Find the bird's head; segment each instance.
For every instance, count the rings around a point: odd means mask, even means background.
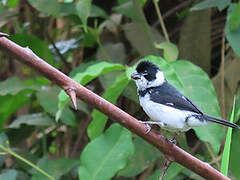
[[[161,86],[166,80],[163,73],[158,66],[153,63],[149,61],[142,61],[137,65],[136,69],[137,70],[132,73],[131,78],[135,80],[138,90],[144,90],[148,88],[153,87]]]

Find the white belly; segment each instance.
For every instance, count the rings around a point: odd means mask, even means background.
[[[190,116],[190,115],[194,114],[193,112],[180,110],[174,108],[169,106],[167,106],[150,101],[149,94],[147,94],[143,97],[140,97],[140,105],[141,105],[143,109],[153,122],[154,121],[159,122],[159,126],[161,126],[161,128],[166,129],[170,131],[185,131],[189,130],[192,126],[198,126],[205,125],[205,123],[193,117],[189,119],[187,124],[186,121],[186,117]]]

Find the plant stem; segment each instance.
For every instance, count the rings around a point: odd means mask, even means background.
[[[38,171],[42,174],[48,177],[49,179],[54,180],[56,179],[50,175],[46,172],[37,166],[26,159],[22,157],[16,153],[14,152],[9,148],[4,147],[1,143],[0,145],[0,149],[4,150],[4,151],[18,159],[24,162]]]
[[[160,9],[158,5],[157,0],[153,0],[154,5],[158,16],[161,27],[162,28],[165,39],[167,42],[170,42],[169,38],[165,25],[161,14]]]
[[[225,81],[224,75],[225,65],[225,32],[223,29],[222,40],[221,56],[221,64],[220,68],[221,80],[221,102],[220,100],[221,104],[221,110],[223,119],[226,119],[226,115],[225,102],[225,89],[224,85]]]

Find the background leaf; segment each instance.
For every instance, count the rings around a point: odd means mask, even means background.
[[[141,138],[137,136],[133,140],[133,142],[136,152],[128,157],[128,159],[127,166],[118,173],[118,175],[126,177],[132,177],[137,175],[143,171],[147,168],[155,161],[161,156],[161,152],[151,145],[145,141]]]
[[[91,8],[91,0],[81,0],[79,1],[78,1],[76,6],[77,12],[77,13],[83,24],[83,26],[86,33],[87,31],[87,18],[89,17]]]
[[[77,160],[73,160],[65,158],[59,158],[56,160],[49,160],[45,158],[42,158],[38,163],[37,165],[42,169],[48,173],[52,176],[57,180],[61,178],[62,176],[66,174],[73,168],[77,166],[78,162]],[[41,175],[38,171],[34,171],[33,175],[31,179],[34,180],[46,180],[46,176],[42,174]]]
[[[125,73],[123,73],[117,77],[115,82],[108,88],[106,90],[103,95],[103,98],[114,104],[115,104],[118,98],[122,92],[128,84],[130,80],[127,77]],[[107,121],[108,117],[99,111],[98,110],[94,110],[92,113],[92,120],[89,126],[88,127],[88,135],[91,140],[95,138],[101,134],[104,129],[105,125]]]
[[[26,34],[15,34],[13,35],[12,35],[8,38],[10,39],[16,43],[23,47],[29,47],[36,55],[40,57],[46,61],[50,64],[54,66],[56,65],[56,64],[53,59],[53,57],[50,50],[48,48],[48,44],[45,42],[36,37],[37,36]]]
[[[115,174],[117,172],[125,167],[127,163],[128,156],[134,152],[134,147],[132,143],[131,137],[131,133],[127,130],[118,124],[113,124],[105,133],[100,136],[96,138],[87,145],[83,151],[80,158],[79,177],[80,179],[103,180],[107,180],[112,178]],[[96,148],[98,151],[96,154]]]
[[[191,99],[201,108],[204,113],[217,117],[220,117],[220,110],[218,102],[214,88],[207,74],[198,67],[189,62],[185,61],[177,61],[171,63],[172,67],[176,70],[176,72],[184,86],[184,94]],[[217,154],[219,150],[224,134],[223,128],[219,125],[211,123],[207,126],[203,127],[198,127],[194,128],[195,131],[199,138],[203,141],[209,142],[211,144],[214,151]]]
[[[164,42],[160,43],[155,43],[155,47],[159,49],[162,49],[163,51],[164,59],[166,59],[168,61],[173,61],[177,60],[178,54],[179,54],[178,49],[176,45],[170,42]]]
[[[221,11],[227,7],[231,2],[230,0],[205,0],[195,5],[191,8],[192,12],[194,10],[202,10],[208,8],[216,7]]]
[[[79,66],[78,68],[74,69],[70,75],[71,76],[72,76],[74,80],[78,82],[82,85],[85,85],[92,80],[99,76],[112,71],[121,70],[125,69],[123,65],[114,63],[110,63],[102,61],[98,62],[99,61],[94,61],[84,64],[84,63]],[[58,107],[58,111],[62,111],[62,110],[67,103],[69,102],[69,98],[63,90],[59,93],[58,99],[59,99]]]
[[[42,114],[43,113],[38,113],[34,114],[30,114],[21,116],[13,121],[9,126],[11,128],[19,128],[21,124],[24,124],[36,126],[49,126],[54,124],[52,120],[47,116]]]
[[[225,34],[227,39],[235,53],[239,56],[240,56],[240,48],[239,44],[240,40],[240,26],[238,25],[239,26],[234,26],[234,30],[232,32],[231,30],[230,23],[230,19],[235,8],[236,8],[235,4],[230,4],[232,5],[228,8],[227,15],[227,19],[225,29]],[[238,16],[237,18],[239,18]]]
[[[235,6],[232,12],[231,13],[230,18],[229,22],[230,20],[230,30],[233,31],[237,29],[239,27],[240,23],[240,2],[238,2]]]
[[[230,128],[228,127],[226,139],[223,152],[221,166],[221,173],[222,173],[226,176],[228,176],[229,159],[230,155],[231,142],[232,132],[232,128]],[[230,120],[231,123],[233,123],[235,111],[235,98],[234,101],[231,115]]]

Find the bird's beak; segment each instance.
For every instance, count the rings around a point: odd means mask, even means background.
[[[131,74],[131,78],[135,80],[141,79],[140,74],[136,71]]]

